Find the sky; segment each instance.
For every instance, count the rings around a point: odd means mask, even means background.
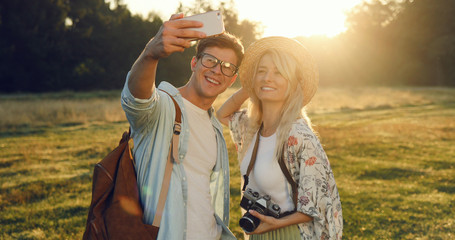
[[[238,12],[240,20],[247,19],[251,21],[263,23],[264,29],[264,33],[263,37],[272,36],[282,36],[291,37],[321,35],[332,37],[346,30],[345,23],[345,12],[361,2],[363,0],[280,0],[276,1],[258,0],[235,0],[235,6]],[[191,6],[194,0],[122,0],[135,15],[137,13],[146,16],[152,11],[158,13],[164,21],[169,18],[175,12],[181,1],[184,6]],[[212,6],[218,6],[220,1],[212,0]]]

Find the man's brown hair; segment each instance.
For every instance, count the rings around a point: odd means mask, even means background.
[[[217,35],[205,38],[200,40],[196,48],[196,57],[199,58],[201,53],[208,47],[217,47],[227,49],[232,49],[235,53],[237,57],[237,67],[239,67],[242,61],[244,53],[244,49],[242,44],[240,40],[235,36],[229,33],[225,32],[224,33]]]

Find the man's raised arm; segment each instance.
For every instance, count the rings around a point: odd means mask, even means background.
[[[187,48],[191,46],[191,39],[205,38],[205,34],[203,32],[186,29],[189,28],[193,28],[202,27],[202,23],[197,21],[184,20],[180,21],[174,21],[177,19],[183,18],[183,13],[172,15],[168,21],[164,22],[157,34],[149,41],[140,55],[131,68],[128,84],[129,89],[133,96],[140,99],[149,99],[155,89],[156,72],[159,59],[166,57],[175,52],[182,52]]]

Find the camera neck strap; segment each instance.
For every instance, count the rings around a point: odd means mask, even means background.
[[[285,144],[283,148],[282,154],[278,162],[283,173],[285,177],[291,186],[292,190],[292,199],[295,207],[297,207],[298,185],[293,179],[285,163],[284,151],[285,152],[286,151],[285,146]],[[244,177],[244,183],[241,191],[245,191],[247,184],[248,186],[249,180],[249,176],[254,166],[256,161],[259,142],[260,134],[261,129],[262,131],[263,125],[262,123],[257,133],[255,142],[252,154],[246,173],[243,177]]]

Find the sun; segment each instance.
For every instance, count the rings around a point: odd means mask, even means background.
[[[265,1],[253,0],[247,1],[236,1],[239,11],[239,16],[248,19],[261,22],[265,28],[263,37],[275,35],[290,37],[320,35],[332,37],[346,30],[345,23],[346,16],[345,12],[361,2],[361,0],[317,0],[313,1],[303,0],[281,0],[273,4],[264,4]],[[245,9],[250,9],[247,13]],[[249,12],[249,16],[244,16]],[[256,9],[253,12],[251,9]]]

